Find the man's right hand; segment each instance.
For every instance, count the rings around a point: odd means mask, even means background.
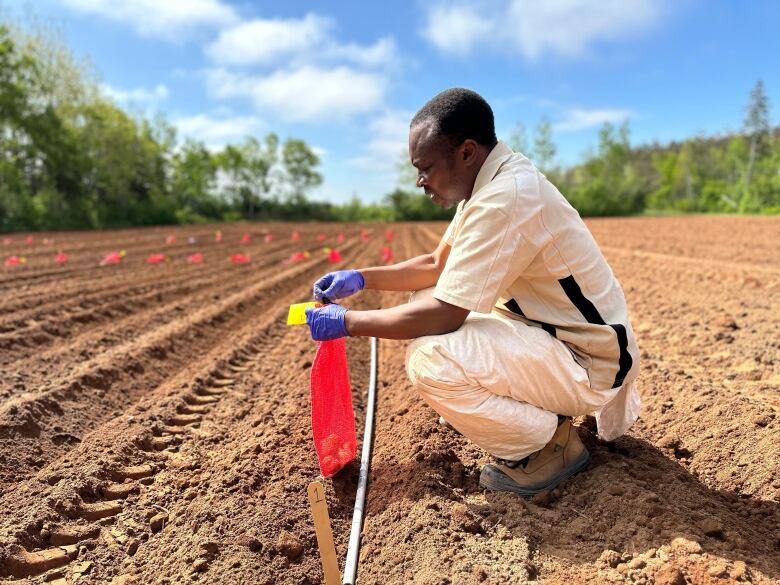
[[[344,298],[352,295],[363,289],[365,285],[364,277],[358,270],[344,270],[329,273],[317,280],[313,287],[313,295],[316,301],[320,301]]]

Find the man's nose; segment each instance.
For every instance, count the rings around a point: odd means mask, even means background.
[[[423,177],[418,175],[416,182],[416,186],[419,188],[421,188],[425,186],[425,180]]]

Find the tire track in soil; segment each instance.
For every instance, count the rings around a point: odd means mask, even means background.
[[[125,479],[128,483],[113,483],[96,486],[85,482],[85,476],[101,476],[100,472],[85,472],[84,466],[71,463],[67,467],[75,466],[80,473],[61,473],[47,469],[47,481],[56,485],[67,484],[71,492],[68,504],[58,500],[54,507],[66,517],[81,518],[108,526],[113,525],[107,537],[107,529],[96,525],[85,525],[56,526],[50,521],[42,520],[39,513],[28,518],[26,528],[18,532],[22,533],[21,541],[6,552],[4,570],[17,576],[24,576],[49,572],[44,578],[66,579],[65,572],[57,567],[68,564],[72,557],[82,558],[80,562],[71,566],[69,576],[74,577],[87,570],[94,577],[107,578],[102,563],[98,569],[92,569],[98,559],[104,560],[116,556],[117,546],[107,548],[101,540],[107,539],[112,543],[126,546],[130,552],[128,558],[138,552],[139,559],[152,540],[139,545],[138,539],[132,538],[123,530],[127,529],[132,533],[148,521],[152,535],[165,529],[163,518],[171,521],[171,513],[158,502],[167,504],[170,484],[177,477],[174,472],[170,478],[163,477],[169,469],[188,470],[192,467],[188,464],[182,464],[189,456],[184,446],[193,444],[185,439],[182,445],[173,445],[169,439],[182,436],[178,428],[163,425],[161,435],[170,434],[169,438],[137,437],[127,439],[127,429],[111,432],[110,427],[127,427],[123,417],[107,424],[105,428],[89,437],[99,443],[108,436],[117,435],[123,438],[108,445],[115,449],[90,449],[86,442],[67,458],[72,459],[81,454],[90,458],[90,451],[114,452],[119,441],[129,444],[125,450],[139,451],[138,446],[148,451],[163,449],[162,453],[170,455],[163,470],[163,463],[159,459],[151,464],[132,461],[128,468],[126,460],[123,467],[111,466],[101,475],[114,479]],[[289,302],[299,300],[309,286],[276,303],[269,309],[259,325],[261,333],[256,332],[257,325],[250,323],[244,326],[244,332],[235,336],[239,349],[235,349],[232,343],[224,343],[205,360],[207,364],[193,386],[194,392],[188,391],[184,402],[179,401],[175,416],[153,413],[153,408],[141,407],[144,401],[154,402],[155,396],[149,396],[137,405],[137,410],[144,413],[143,417],[150,421],[166,419],[172,424],[188,425],[204,423],[195,433],[200,440],[195,443],[201,456],[205,454],[217,463],[225,460],[219,450],[239,449],[246,452],[245,437],[246,428],[236,431],[235,422],[243,419],[253,408],[229,404],[233,395],[239,402],[256,401],[266,402],[263,410],[247,429],[249,433],[273,415],[278,416],[278,409],[287,401],[283,391],[277,393],[270,405],[267,396],[248,397],[252,394],[259,394],[258,389],[253,392],[250,384],[247,392],[239,392],[235,390],[241,381],[237,378],[253,376],[252,369],[259,368],[261,376],[258,381],[266,384],[269,377],[272,389],[275,380],[284,381],[287,375],[279,369],[279,362],[284,363],[294,346],[296,354],[305,355],[306,351],[300,348],[301,344],[300,335],[292,334],[292,330],[282,324]],[[309,440],[292,447],[311,467],[305,475],[301,475],[301,481],[310,479],[313,475],[311,438],[307,428],[308,416],[301,416],[301,409],[307,414],[308,395],[303,391],[297,398],[298,404],[291,408],[289,403],[286,407],[292,423],[306,427],[302,434]],[[368,368],[368,358],[365,342],[359,348],[351,347],[350,354],[353,374],[367,380]],[[211,406],[215,406],[217,411],[222,406],[223,414],[222,421],[215,421],[220,433],[206,427],[206,421],[201,420]],[[178,393],[182,395],[189,384],[181,382],[192,378],[192,372],[184,372],[166,385],[172,388],[183,387]],[[214,551],[214,541],[201,544],[203,554],[202,563],[207,563]],[[130,484],[130,480],[147,481],[151,486],[135,501],[139,486]],[[157,561],[151,569],[152,574],[142,578],[142,582],[151,582],[150,577],[159,575],[160,565]],[[297,369],[299,376],[308,377],[308,363],[302,368],[295,362],[292,369]],[[213,393],[225,386],[232,389],[218,401]],[[347,504],[343,509],[342,520],[345,526],[348,522],[351,509]],[[156,408],[163,411],[172,401],[169,394]],[[45,546],[47,539],[58,546],[37,551],[33,550],[38,546]],[[12,494],[7,494],[6,499],[13,499],[18,506],[19,495],[17,490]],[[149,513],[144,517],[140,512],[161,509],[165,511],[153,516]],[[288,433],[286,423],[277,433],[277,439]],[[253,366],[249,364],[250,355],[255,360],[263,359],[263,364]],[[254,553],[245,543],[238,546],[254,557]],[[218,361],[219,352],[225,354],[225,346],[231,356]],[[127,582],[131,575],[127,572],[124,577],[119,577],[117,582]],[[188,537],[180,544],[192,548],[192,543]],[[279,512],[289,508],[289,502],[283,501]],[[197,503],[196,497],[185,496],[185,501]],[[126,419],[136,424],[140,422],[137,417],[131,416]],[[230,479],[224,482],[226,486],[234,486],[237,482]],[[180,531],[170,531],[166,533],[182,538]],[[253,434],[263,437],[268,426],[264,426],[262,432]],[[85,493],[89,499],[99,498],[94,502],[84,502]],[[282,475],[278,480],[288,483],[289,477]],[[310,554],[307,566],[311,566],[315,557]],[[350,479],[352,485],[348,492],[354,493],[354,478]],[[209,514],[212,508],[211,502],[204,508]],[[225,438],[225,428],[228,424],[232,427]],[[306,480],[301,488],[305,498]],[[364,257],[368,252],[364,247],[360,252]],[[358,390],[358,400],[362,403],[362,393]],[[123,505],[111,501],[125,499]],[[159,503],[148,505],[146,500],[153,500]],[[222,449],[222,443],[230,445],[229,449]],[[262,353],[265,346],[270,346],[270,351]],[[262,448],[255,447],[254,452],[262,452]],[[62,488],[54,488],[60,490],[59,496],[63,499]],[[160,490],[155,493],[155,486],[160,486]],[[308,535],[313,541],[313,531]],[[198,380],[207,380],[202,385]],[[190,481],[185,480],[186,485],[190,486]],[[80,541],[87,542],[78,547]],[[185,509],[192,506],[186,503]],[[271,553],[275,557],[280,553]],[[235,561],[230,562],[237,567]]]
[[[327,265],[327,257],[296,265],[276,274],[266,283],[261,277],[252,284],[209,306],[200,309],[189,318],[176,320],[150,331],[79,366],[54,388],[43,392],[18,396],[4,403],[0,410],[0,444],[9,456],[0,462],[0,488],[20,475],[20,471],[40,468],[52,457],[66,450],[79,441],[88,426],[108,417],[144,392],[143,388],[157,386],[169,375],[188,364],[192,356],[217,341],[224,332],[250,315],[262,312],[262,302],[284,290],[288,278],[306,278],[307,271]],[[352,242],[344,251],[350,251],[358,243]]]

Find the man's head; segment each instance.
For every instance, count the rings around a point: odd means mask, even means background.
[[[418,171],[417,186],[423,187],[434,203],[448,208],[470,197],[478,173],[484,161],[497,142],[493,113],[489,105],[479,94],[467,89],[453,88],[441,92],[424,105],[413,118],[410,126],[409,143],[410,159]]]

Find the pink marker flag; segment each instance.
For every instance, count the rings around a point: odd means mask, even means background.
[[[101,266],[108,265],[120,264],[122,260],[122,254],[118,253],[110,253],[104,257],[100,264]]]
[[[196,253],[189,256],[188,255],[187,262],[190,263],[196,264],[198,263],[202,263],[204,259],[203,255],[200,253]]]
[[[342,257],[339,251],[335,249],[332,249],[329,253],[328,258],[330,263],[337,263],[342,261]]]
[[[236,264],[244,264],[250,262],[250,260],[249,256],[242,254],[233,254],[230,258],[231,263]]]
[[[385,263],[389,263],[393,261],[393,255],[392,248],[388,246],[384,247],[383,246],[382,258],[382,262]]]
[[[4,262],[5,266],[19,266],[25,263],[26,259],[23,257],[15,256],[11,256],[7,258]]]
[[[158,264],[166,262],[167,258],[165,254],[153,254],[146,258],[146,264]]]

